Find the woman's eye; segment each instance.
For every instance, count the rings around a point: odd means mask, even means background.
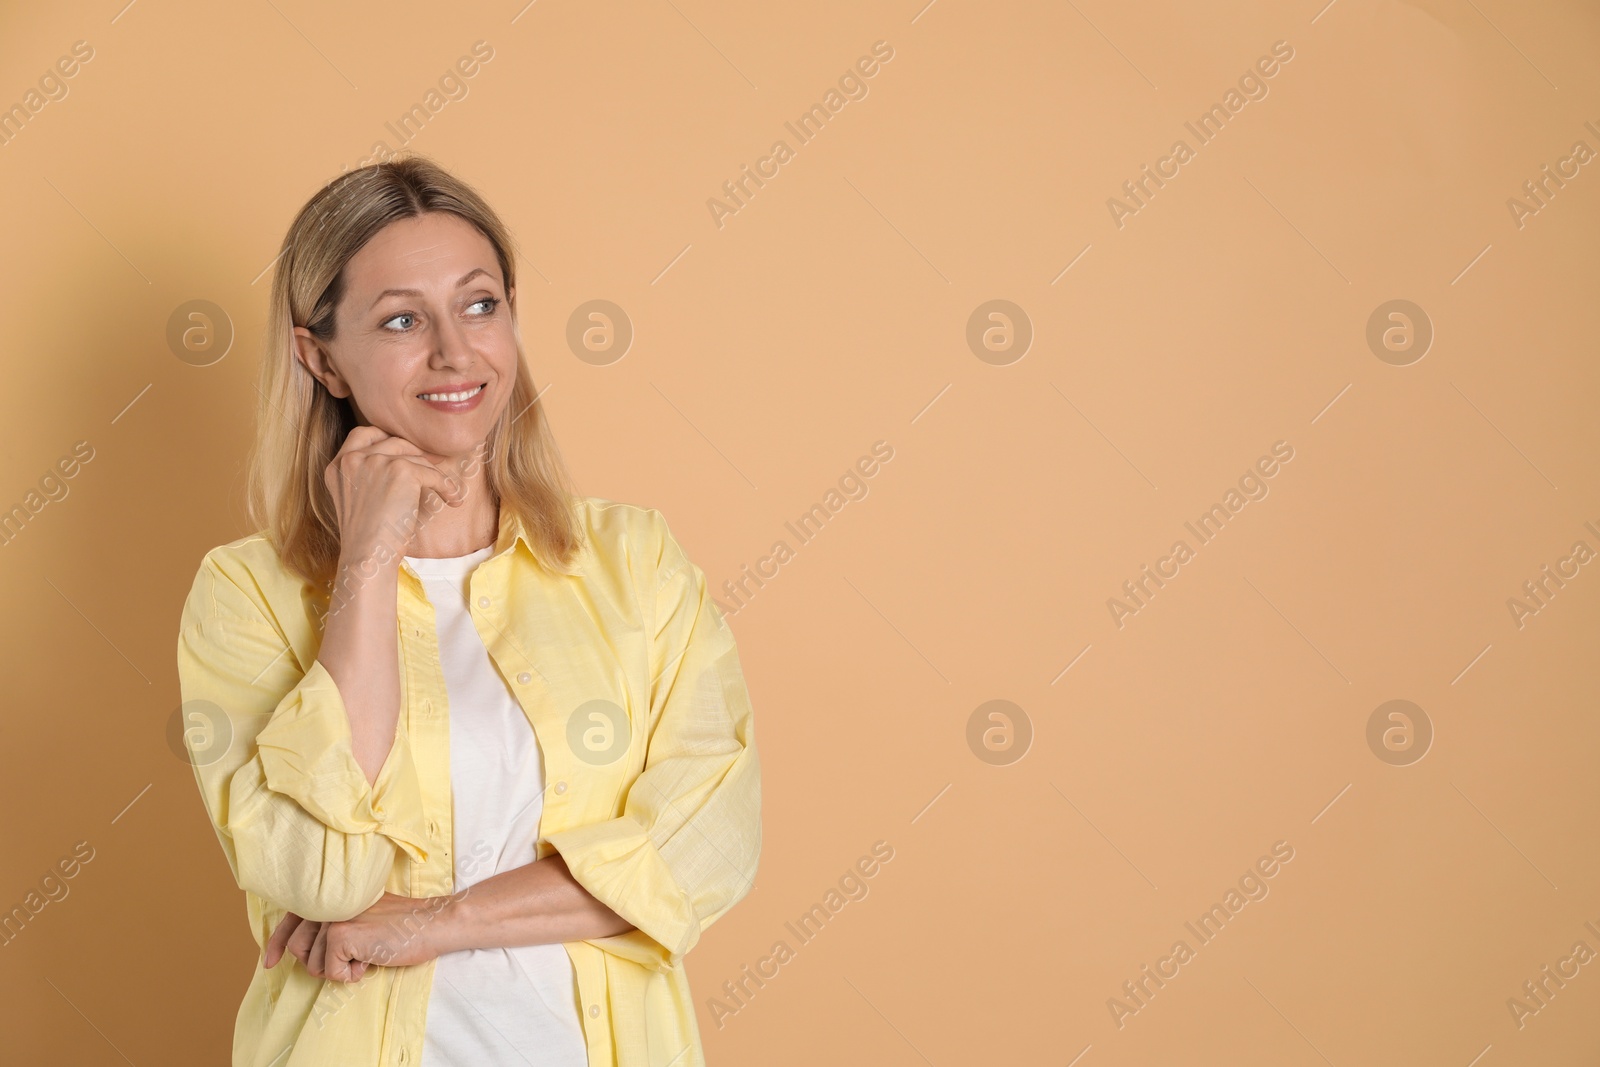
[[[411,328],[415,324],[416,316],[409,312],[395,315],[382,323],[383,328],[392,330],[396,332],[403,332]],[[494,314],[500,302],[499,298],[488,297],[475,301],[469,305],[469,309],[483,308],[483,310],[473,312],[474,317],[485,317]],[[398,327],[394,326],[402,320],[407,320]]]

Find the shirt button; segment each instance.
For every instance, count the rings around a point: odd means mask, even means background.
[[[531,674],[527,672],[518,673],[517,680],[518,682],[525,685],[531,683]]]
[[[558,781],[555,785],[555,791],[558,795],[564,793],[567,789],[567,783],[564,781]]]
[[[414,635],[418,637],[422,637],[422,631],[418,628],[414,628]]]
[[[384,817],[384,810],[381,804],[375,803],[372,806],[372,810],[374,815],[380,818]]]
[[[589,1013],[592,1018],[600,1016],[600,1008],[598,1004],[594,1004],[589,1007]]]
[[[479,608],[488,608],[490,605],[490,599],[486,596],[481,596],[478,601]]]

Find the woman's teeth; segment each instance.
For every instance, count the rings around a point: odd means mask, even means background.
[[[469,390],[460,392],[422,394],[420,398],[429,401],[438,401],[455,402],[469,399],[481,391],[485,385],[481,384]]]

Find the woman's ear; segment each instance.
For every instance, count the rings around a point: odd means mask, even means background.
[[[352,392],[348,384],[333,364],[321,342],[305,327],[295,326],[292,331],[297,357],[307,369],[334,397],[345,398],[350,397]]]

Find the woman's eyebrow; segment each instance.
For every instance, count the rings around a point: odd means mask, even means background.
[[[386,297],[391,295],[414,296],[420,296],[424,295],[421,290],[408,288],[404,289],[391,288],[380,293],[373,302],[373,306]],[[488,272],[485,268],[479,267],[469,272],[455,283],[455,288],[460,288],[480,274],[487,276]]]

